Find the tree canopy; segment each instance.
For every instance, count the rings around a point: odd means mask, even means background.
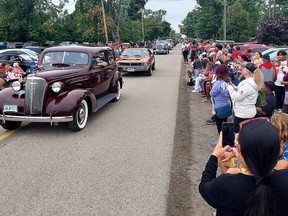
[[[48,40],[61,42],[62,41],[92,42],[96,43],[100,41],[105,43],[104,30],[104,22],[103,18],[101,0],[75,0],[75,11],[69,14],[64,8],[65,4],[69,2],[68,0],[59,0],[59,4],[54,4],[52,0],[0,0],[0,41],[36,41],[43,43]],[[171,25],[163,19],[167,11],[161,10],[158,11],[144,10],[147,0],[104,0],[104,8],[109,40],[114,41],[128,41],[132,40],[137,41],[143,39],[142,30],[142,10],[143,14],[144,36],[145,40],[150,40],[158,38],[168,38],[171,34]]]
[[[274,43],[284,43],[281,38],[274,36],[276,33],[272,34],[265,26],[272,22],[278,27],[280,25],[275,23],[275,22],[280,22],[280,20],[287,19],[288,11],[288,0],[275,0],[275,6],[273,6],[272,1],[264,0],[227,0],[227,6],[226,23],[227,27],[226,36],[227,40],[243,41],[247,41],[252,38],[257,34],[257,38],[260,41],[274,41]],[[182,22],[180,29],[181,32],[189,37],[197,37],[207,39],[223,39],[223,27],[224,9],[223,0],[197,0],[197,7],[190,11]],[[269,19],[269,15],[274,16],[279,18],[265,22],[265,20]],[[280,26],[277,30],[275,27],[273,29],[281,32]],[[264,34],[266,39],[264,39],[259,35]]]

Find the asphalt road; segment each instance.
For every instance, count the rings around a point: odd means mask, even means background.
[[[170,177],[173,154],[179,84],[182,57],[179,45],[167,55],[156,55],[156,69],[151,77],[140,75],[124,75],[124,86],[120,101],[116,103],[110,103],[96,113],[89,116],[88,124],[84,130],[76,133],[70,131],[64,124],[57,127],[52,127],[48,124],[29,124],[17,131],[0,142],[0,215],[57,215],[142,216],[156,216],[167,215],[167,203],[169,204]],[[0,129],[0,136],[5,134],[5,130]]]

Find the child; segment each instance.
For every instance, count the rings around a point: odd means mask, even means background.
[[[281,144],[280,153],[280,157],[275,169],[288,169],[288,114],[283,113],[279,113],[272,116],[272,123],[273,125],[277,130],[280,136],[280,146]]]

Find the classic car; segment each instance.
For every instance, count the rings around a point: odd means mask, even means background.
[[[165,42],[161,42],[159,43],[155,43],[157,44],[153,46],[153,53],[156,54],[166,54],[166,56],[169,52],[169,48],[167,43]]]
[[[146,76],[151,76],[152,74],[152,70],[155,70],[155,59],[154,55],[149,49],[145,48],[126,48],[122,53],[120,57],[117,60],[118,67],[121,72],[126,72],[130,73],[139,72],[145,72]]]
[[[0,91],[0,116],[1,126],[7,130],[11,130],[19,127],[23,121],[36,122],[47,122],[56,125],[61,122],[68,122],[68,126],[75,131],[81,131],[86,125],[89,112],[95,112],[111,101],[117,102],[120,98],[123,82],[121,73],[119,73],[117,65],[113,56],[113,51],[107,47],[64,46],[46,48],[40,55],[38,66],[32,74],[28,75],[25,83],[21,83],[16,81],[12,83],[12,87],[6,88]]]

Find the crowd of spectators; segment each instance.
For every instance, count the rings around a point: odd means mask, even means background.
[[[187,85],[194,86],[193,93],[201,95],[201,101],[212,106],[211,118],[206,123],[216,125],[219,138],[210,144],[215,147],[203,173],[199,189],[204,200],[218,211],[213,215],[247,215],[252,216],[287,215],[288,208],[287,203],[283,201],[288,195],[288,63],[286,59],[287,53],[283,50],[278,51],[276,61],[272,62],[269,55],[264,55],[260,52],[252,53],[249,49],[241,53],[239,46],[216,44],[210,45],[210,41],[201,41],[191,40],[182,42],[183,64],[190,64],[192,69],[187,70],[188,81]],[[235,138],[233,146],[222,146],[222,122],[232,121]],[[218,164],[220,166],[223,174],[216,178]]]

